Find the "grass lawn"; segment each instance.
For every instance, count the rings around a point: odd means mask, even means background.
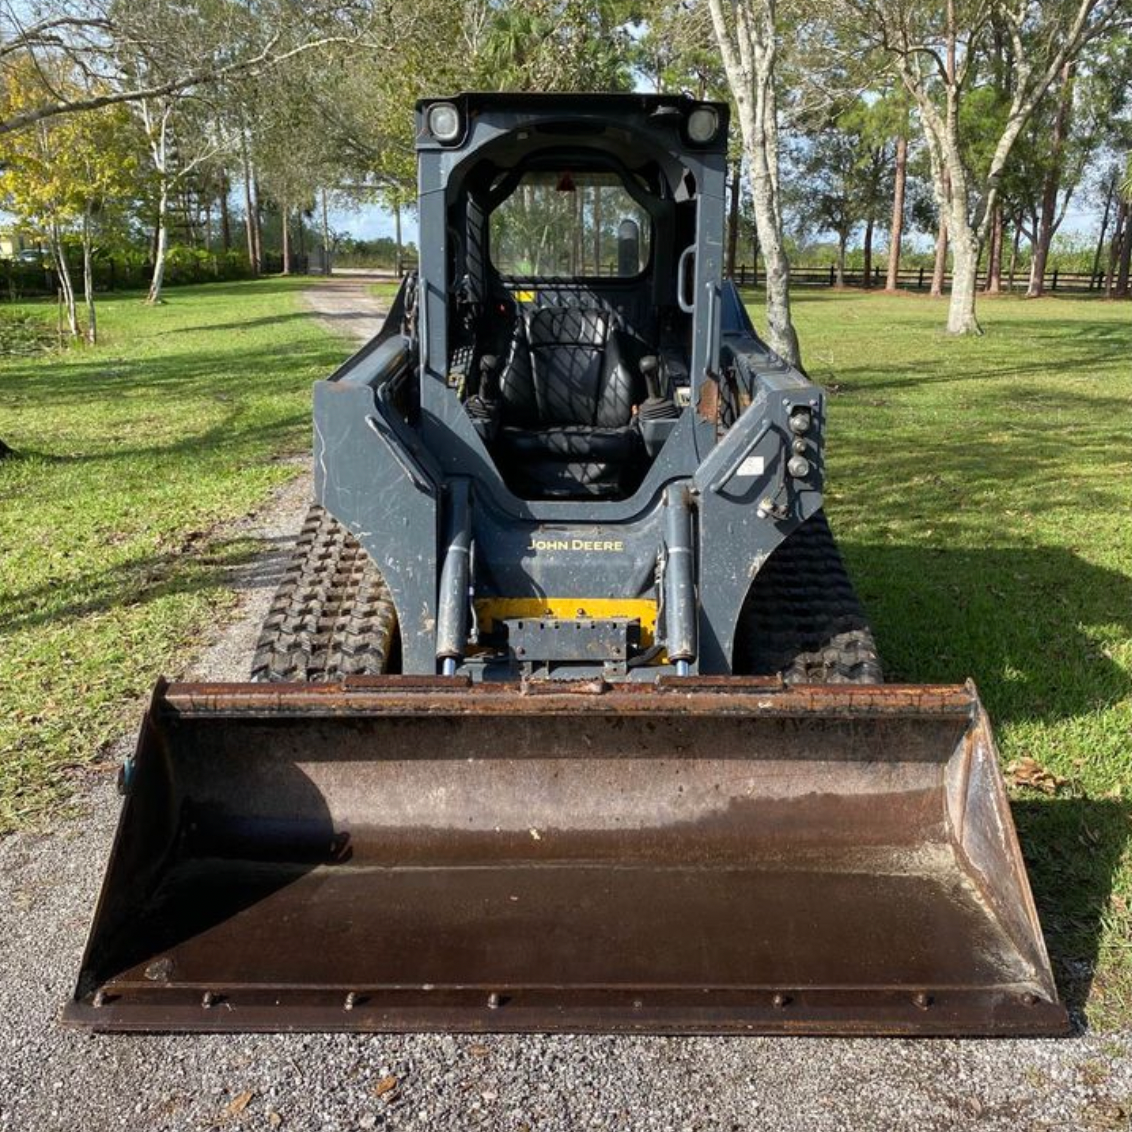
[[[1029,757],[1063,780],[1052,797],[1033,789],[1014,790],[1014,809],[1045,931],[1063,986],[1079,1002],[1094,960],[1099,960],[1092,1001],[1094,1021],[1132,1018],[1132,650],[1132,305],[1077,299],[1000,299],[979,304],[987,335],[980,340],[954,340],[941,333],[945,306],[921,297],[805,291],[796,296],[796,315],[809,373],[830,389],[827,510],[874,625],[888,680],[920,682],[975,680],[993,721],[1004,765]],[[760,296],[750,296],[752,314],[761,325]]]
[[[1005,764],[1030,757],[1049,771],[1052,794],[1017,787],[1015,811],[1044,925],[1063,988],[1078,1003],[1088,991],[1094,1024],[1132,1019],[1132,352],[1132,306],[1080,299],[984,301],[985,339],[951,340],[941,333],[943,306],[923,298],[811,291],[795,297],[808,370],[831,389],[827,508],[877,632],[890,680],[976,681],[993,719]],[[308,449],[310,383],[340,360],[344,347],[300,314],[294,280],[171,290],[167,307],[147,309],[132,295],[102,304],[103,346],[43,357],[0,359],[0,438],[19,453],[0,462],[0,832],[42,822],[65,805],[72,772],[136,722],[136,702],[158,672],[177,673],[200,634],[231,602],[223,577],[251,548],[217,533],[218,525],[248,512],[295,471],[280,458]]]
[[[400,281],[383,281],[369,284],[366,288],[369,294],[382,303],[384,309],[388,308],[392,303],[400,289],[401,285]]]
[[[311,382],[339,361],[346,349],[301,312],[298,293],[302,281],[274,280],[169,289],[167,305],[147,309],[136,294],[109,297],[100,303],[101,345],[42,356],[0,358],[0,438],[18,454],[0,460],[0,832],[45,822],[65,804],[74,767],[97,760],[108,742],[137,725],[137,701],[159,673],[178,674],[203,628],[222,616],[233,600],[223,581],[226,571],[252,551],[245,541],[218,536],[217,526],[250,512],[297,470],[282,458],[309,450]],[[54,328],[54,307],[4,307],[4,316],[41,313]]]

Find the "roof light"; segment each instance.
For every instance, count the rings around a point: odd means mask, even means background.
[[[689,139],[698,144],[705,144],[713,140],[719,129],[719,117],[717,112],[714,108],[705,105],[696,107],[690,114],[687,121],[687,131]]]
[[[437,103],[429,107],[427,114],[427,121],[429,132],[440,142],[447,143],[456,140],[461,130],[460,116],[456,106],[450,103]]]

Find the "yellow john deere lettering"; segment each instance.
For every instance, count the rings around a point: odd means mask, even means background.
[[[552,551],[565,550],[591,552],[622,552],[625,546],[624,541],[619,539],[585,539],[577,537],[569,538],[546,538],[532,537],[528,549],[534,551]]]
[[[656,601],[647,599],[558,597],[552,598],[476,598],[474,604],[477,618],[483,631],[491,631],[495,622],[515,618],[554,618],[562,620],[573,620],[583,618],[606,619],[622,618],[639,620],[641,628],[641,642],[643,647],[650,647],[654,639],[657,611]]]

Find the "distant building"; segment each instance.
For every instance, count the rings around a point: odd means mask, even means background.
[[[33,257],[38,258],[44,254],[41,241],[38,237],[15,228],[0,229],[0,257],[6,258]]]

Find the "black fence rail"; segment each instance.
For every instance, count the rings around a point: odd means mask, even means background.
[[[1103,292],[1105,287],[1105,275],[1054,270],[1046,274],[1046,290],[1066,292]],[[792,267],[790,273],[791,283],[800,286],[821,286],[832,287],[837,285],[836,265],[831,264],[828,268]],[[929,266],[899,270],[897,277],[897,289],[912,291],[930,291],[933,271]],[[763,279],[761,270],[746,265],[736,266],[734,278],[738,286],[758,286]],[[860,288],[866,285],[863,271],[859,269],[845,269],[844,286]],[[868,286],[879,289],[885,287],[888,269],[876,266],[872,271]],[[1029,272],[1027,268],[1015,275],[1014,291],[1025,290],[1029,282]],[[986,273],[981,271],[977,277],[977,286],[981,291],[986,281]],[[944,277],[944,290],[950,289],[952,276],[949,271]],[[1002,289],[1007,290],[1007,279],[1004,273],[1002,280]]]

